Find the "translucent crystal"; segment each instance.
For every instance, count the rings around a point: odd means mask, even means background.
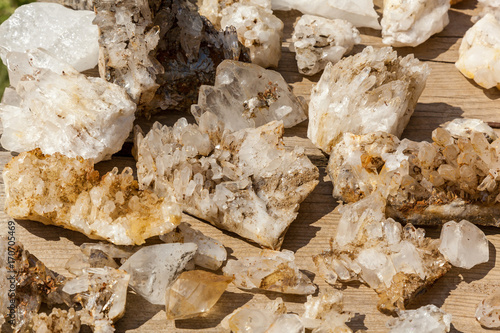
[[[497,0],[478,0],[478,4],[477,6],[479,10],[479,14],[476,16],[472,17],[472,22],[476,23],[479,19],[483,18],[487,13],[494,15],[498,21],[500,18],[500,2]]]
[[[481,302],[477,307],[475,315],[480,324],[485,327],[490,328],[500,328],[500,294],[494,294],[487,297],[483,300]]]
[[[5,167],[3,174],[6,195],[5,210],[12,218],[32,220],[60,226],[83,233],[92,239],[104,239],[116,244],[126,245],[141,244],[148,238],[171,231],[180,223],[181,211],[178,205],[166,199],[160,199],[151,192],[139,190],[131,169],[126,167],[119,175],[117,167],[101,178],[90,160],[70,158],[58,154],[44,155],[38,150],[29,152],[22,153],[12,159]]]
[[[330,332],[347,333],[352,333],[352,331],[345,323],[350,321],[354,314],[343,312],[343,295],[341,291],[330,289],[327,291],[320,291],[319,295],[316,297],[309,295],[305,304],[304,302],[305,311],[301,318],[306,328],[311,329],[313,333],[326,333]]]
[[[390,319],[387,323],[388,328],[390,329],[389,333],[425,332],[432,333],[445,333],[450,331],[450,326],[452,318],[451,314],[448,314],[434,305],[427,305],[415,310],[400,311],[398,314],[399,318]]]
[[[227,277],[200,270],[185,271],[180,275],[172,285],[166,291],[165,302],[167,319],[173,320],[176,319],[183,319],[193,317],[209,311],[215,304],[223,294],[232,279]]]
[[[164,244],[154,245],[142,248],[131,256],[120,268],[128,272],[131,276],[130,285],[133,290],[153,304],[157,304],[161,305],[165,304],[165,291],[174,281],[177,277],[184,269],[187,263],[192,259],[196,252],[197,248],[196,244],[192,243],[179,244],[178,242],[173,244]]]
[[[84,269],[91,268],[99,268],[106,267],[118,268],[118,265],[114,259],[116,258],[125,259],[131,256],[133,252],[119,249],[112,244],[98,243],[85,243],[80,246],[81,252],[70,257],[64,267],[71,273],[75,275],[81,275]]]
[[[292,38],[293,44],[291,48],[296,54],[297,65],[300,73],[307,75],[313,75],[323,70],[326,66],[328,62],[335,64],[346,54],[351,51],[354,45],[361,43],[359,32],[352,24],[347,21],[339,19],[327,19],[319,16],[309,15],[303,15],[295,24]]]
[[[228,260],[223,270],[224,274],[234,278],[233,282],[238,288],[251,290],[254,289],[260,289],[290,294],[295,294],[304,295],[313,294],[316,290],[316,286],[312,283],[308,277],[299,270],[295,263],[295,257],[292,251],[284,250],[280,252],[278,251],[264,250],[257,256],[244,257],[237,260]]]
[[[448,11],[450,8],[450,0],[385,0],[383,8],[383,16],[381,20],[383,43],[397,47],[406,46],[410,46],[414,47],[421,44],[427,40],[433,35],[442,31],[449,23]]]
[[[309,111],[308,137],[314,144],[325,152],[330,153],[334,145],[341,139],[343,133],[365,134],[374,131],[385,131],[400,137],[412,114],[430,71],[427,65],[420,62],[411,55],[404,57],[398,57],[396,52],[389,47],[375,49],[369,46],[360,53],[343,59],[334,65],[328,63],[318,83],[312,90]]]
[[[222,11],[226,8],[236,3],[244,5],[254,6],[258,6],[267,10],[271,10],[271,0],[242,0],[238,1],[230,0],[200,0],[197,2],[200,15],[204,16],[213,24],[215,28],[220,29],[221,27],[220,23],[222,15]]]
[[[208,111],[214,113],[224,122],[225,128],[233,131],[261,126],[273,120],[282,120],[285,127],[292,127],[307,119],[306,107],[293,93],[281,74],[275,71],[265,69],[257,65],[227,60],[218,65],[215,86],[201,86],[197,103],[190,108],[194,116],[199,119],[202,114]]]
[[[91,11],[75,11],[54,3],[34,3],[21,6],[0,26],[0,56],[3,62],[7,65],[7,52],[25,52],[31,49],[42,48],[58,59],[69,64],[79,71],[90,69],[97,65],[98,55],[98,36],[97,27],[92,24],[95,14]]]
[[[50,314],[48,315],[44,313],[37,314],[33,316],[31,327],[32,327],[33,332],[40,333],[76,333],[80,332],[80,328],[81,324],[80,318],[73,308],[70,308],[68,311],[57,308],[53,308]]]

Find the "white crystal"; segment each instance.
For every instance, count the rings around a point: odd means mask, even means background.
[[[487,89],[500,86],[500,61],[497,56],[500,51],[500,22],[491,14],[487,14],[470,28],[465,34],[459,49],[459,58],[455,65],[464,76],[475,81],[480,86]]]
[[[479,119],[457,118],[443,126],[444,129],[449,132],[451,136],[458,137],[465,137],[472,138],[472,133],[481,133],[491,142],[497,140],[498,136],[492,128],[488,124],[483,121]]]
[[[479,323],[483,326],[489,328],[500,328],[500,294],[496,293],[489,296],[482,300],[477,306],[475,316]]]
[[[383,43],[397,47],[406,46],[410,46],[414,47],[421,44],[427,40],[433,35],[442,31],[449,23],[448,12],[450,8],[450,0],[384,0],[383,14],[382,21],[381,19]]]
[[[311,329],[313,333],[326,333],[331,332],[348,333],[352,333],[352,331],[346,324],[353,316],[353,314],[343,312],[343,293],[337,290],[331,289],[327,291],[321,291],[317,297],[310,295],[307,297],[307,301],[304,305],[305,309],[304,313],[301,317],[302,322],[306,328]]]
[[[292,37],[293,47],[291,46],[292,51],[295,51],[298,68],[300,73],[307,75],[313,75],[323,70],[328,62],[336,63],[346,54],[351,51],[354,45],[361,43],[359,32],[352,24],[347,21],[339,19],[327,19],[319,16],[307,15],[303,15],[295,24]]]
[[[196,244],[192,243],[179,244],[178,242],[173,244],[161,244],[144,247],[132,255],[120,268],[130,274],[130,285],[132,289],[151,303],[161,305],[165,305],[165,293],[167,289],[184,269],[187,263],[192,259],[196,252],[197,248]]]
[[[64,267],[71,273],[75,275],[81,275],[84,269],[93,268],[100,268],[107,267],[118,268],[118,265],[114,259],[125,259],[131,256],[133,252],[120,249],[112,244],[102,243],[83,243],[80,247],[81,252],[70,257]]]
[[[0,56],[3,62],[7,63],[6,56],[8,52],[26,52],[31,49],[42,48],[61,61],[68,63],[79,71],[94,68],[97,64],[99,51],[97,27],[91,23],[96,15],[91,11],[80,10],[76,11],[54,3],[44,3],[37,2],[20,6],[0,27]]]
[[[288,10],[295,9],[300,11],[304,14],[310,14],[332,19],[343,19],[350,22],[358,27],[369,27],[375,29],[381,29],[378,19],[378,15],[375,10],[373,0],[345,0],[341,1],[335,0],[272,0],[272,10]]]
[[[209,111],[215,114],[224,122],[225,128],[235,131],[240,129],[258,127],[274,120],[282,120],[285,127],[292,127],[307,119],[306,107],[293,93],[281,74],[272,70],[267,70],[257,65],[229,60],[225,60],[218,67],[214,86],[202,85],[199,92],[198,104],[193,105],[191,109],[193,114],[197,119],[205,112]]]
[[[390,333],[406,333],[410,332],[433,333],[442,333],[449,332],[452,318],[451,314],[448,314],[434,305],[427,305],[415,310],[409,310],[398,312],[399,318],[390,319],[387,323],[388,328],[390,328]]]
[[[232,0],[199,0],[197,4],[199,13],[204,16],[218,29],[222,28],[221,27],[220,23],[222,15],[222,11],[226,8],[236,3],[244,5],[261,7],[267,11],[271,10],[271,0],[240,0],[236,2]]]
[[[478,4],[477,6],[479,10],[479,14],[476,16],[472,17],[472,22],[475,23],[489,13],[495,16],[497,20],[500,20],[500,1],[498,0],[478,0]]]
[[[427,65],[420,62],[411,55],[401,58],[389,47],[375,49],[369,46],[360,53],[343,59],[334,65],[328,63],[319,81],[312,90],[309,111],[308,137],[314,144],[325,152],[330,153],[334,145],[342,138],[342,134],[348,132],[356,134],[363,134],[374,131],[384,131],[400,136],[407,124],[415,108],[417,101],[425,86],[426,79],[430,71]]]

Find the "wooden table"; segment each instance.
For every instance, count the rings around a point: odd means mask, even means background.
[[[500,122],[499,102],[500,93],[497,89],[484,90],[461,75],[454,65],[462,37],[471,25],[471,17],[477,13],[476,1],[466,0],[450,9],[450,23],[445,30],[417,48],[398,48],[399,55],[414,53],[417,58],[428,63],[432,71],[415,112],[403,136],[415,140],[430,140],[432,130],[443,123],[459,117],[479,118],[491,122]],[[305,147],[308,155],[320,170],[320,183],[309,197],[302,203],[297,220],[293,222],[281,247],[296,252],[296,262],[314,281],[322,289],[329,287],[317,273],[311,257],[328,248],[329,240],[335,233],[339,215],[336,210],[337,204],[331,196],[332,187],[325,170],[327,159],[321,151],[313,146],[306,136],[307,121],[285,132],[285,143],[289,146],[299,145]],[[498,291],[500,284],[500,265],[497,265],[496,247],[500,245],[500,230],[496,228],[482,228],[490,242],[490,261],[468,270],[454,268],[413,304],[413,308],[433,303],[453,315],[453,332],[486,332],[474,319],[475,306],[486,296]],[[272,299],[283,297],[289,311],[302,314],[305,297],[263,292],[253,294],[230,286],[216,305],[205,317],[171,322],[166,320],[164,307],[152,305],[134,293],[129,292],[126,315],[116,324],[116,332],[188,332],[193,331],[220,332],[219,321],[235,309],[249,302],[262,305]],[[70,275],[63,267],[68,258],[79,251],[78,246],[91,240],[79,233],[31,221],[17,221],[16,236],[26,248],[52,269],[62,274]],[[370,332],[387,332],[386,322],[389,318],[376,310],[377,296],[373,290],[359,283],[352,283],[344,286],[345,310],[357,313],[350,325],[354,330],[364,329]],[[278,12],[278,16],[285,22],[283,55],[278,69],[293,88],[296,94],[308,99],[312,86],[321,76],[304,77],[298,73],[294,56],[288,49],[293,23],[298,16],[299,12]],[[185,220],[204,233],[219,240],[227,247],[229,258],[258,253],[260,249],[229,233],[221,231],[186,215]],[[354,51],[358,52],[367,45],[382,46],[380,32],[362,28],[362,45],[358,45]],[[103,172],[108,171],[114,166],[134,166],[135,162],[130,156],[118,156],[109,161],[100,163],[97,168]],[[182,115],[193,121],[192,117],[177,112],[153,118],[171,126]],[[1,150],[0,157],[2,167],[12,156],[10,152]],[[9,217],[1,211],[2,232],[6,232]],[[426,228],[429,236],[439,237],[440,228]],[[146,131],[153,121],[139,120]],[[4,191],[1,185],[0,199],[4,201]],[[158,243],[158,240],[149,240],[148,244]]]

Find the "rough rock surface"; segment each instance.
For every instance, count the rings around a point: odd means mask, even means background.
[[[80,332],[81,323],[79,315],[72,307],[68,311],[57,308],[53,308],[50,314],[43,313],[35,314],[32,319],[32,323],[31,325],[33,332],[38,333],[76,333]]]
[[[452,318],[451,314],[447,314],[442,310],[434,305],[427,305],[414,310],[399,311],[398,318],[390,319],[387,323],[388,328],[390,329],[389,333],[427,332],[432,333],[445,333],[450,331],[450,326]]]
[[[500,328],[500,294],[496,293],[487,297],[477,306],[475,316],[479,323],[483,326],[487,328]]]

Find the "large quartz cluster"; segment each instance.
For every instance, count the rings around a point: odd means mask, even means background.
[[[398,318],[394,318],[388,321],[387,325],[390,329],[389,333],[425,332],[434,333],[444,333],[449,332],[452,318],[451,314],[448,314],[434,305],[427,305],[414,310],[410,310],[400,311],[398,314]]]
[[[225,128],[234,131],[246,128],[258,127],[274,120],[282,120],[286,128],[292,127],[307,119],[306,107],[293,93],[281,74],[275,71],[265,69],[257,65],[235,61],[227,60],[218,65],[215,86],[201,86],[199,91],[198,104],[192,105],[191,110],[194,116],[198,118],[204,113],[208,111],[213,113],[223,120]]]
[[[94,239],[104,239],[116,244],[130,245],[144,243],[145,239],[155,235],[159,235],[173,230],[180,221],[181,213],[180,207],[168,199],[160,199],[154,194],[148,191],[140,191],[130,168],[125,168],[120,175],[117,168],[100,178],[91,161],[78,158],[69,158],[60,154],[44,155],[38,150],[19,154],[5,166],[3,174],[6,195],[5,204],[6,211],[12,218],[27,219],[60,226],[81,232]]]
[[[150,132],[145,136],[138,130],[135,140],[136,146],[138,177],[141,188],[152,190],[161,197],[175,197],[185,212],[203,219],[219,227],[236,233],[265,247],[276,249],[280,247],[285,233],[292,221],[296,218],[299,205],[318,183],[319,171],[301,150],[286,151],[282,141],[283,123],[275,121],[254,129],[246,129],[234,132],[225,129],[214,114],[207,112],[198,118],[199,125],[188,124],[187,120],[182,118],[172,127],[155,124]]]
[[[342,139],[342,134],[347,132],[357,134],[363,134],[373,131],[385,131],[400,137],[413,112],[419,97],[423,90],[430,71],[427,65],[422,63],[411,55],[404,57],[398,57],[396,52],[389,47],[378,49],[367,47],[360,53],[343,59],[334,65],[328,64],[318,83],[312,90],[309,111],[308,137],[314,144],[325,152],[330,153],[334,145]]]

